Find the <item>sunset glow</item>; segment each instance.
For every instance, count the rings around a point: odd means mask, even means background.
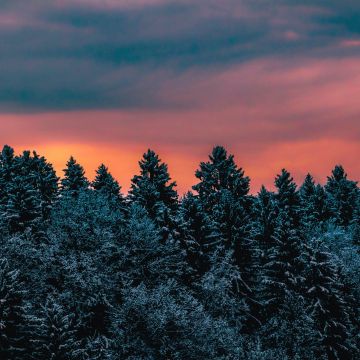
[[[224,1],[221,6],[213,0],[202,6],[186,1],[113,1],[101,2],[95,1],[59,1],[50,6],[32,2],[20,9],[17,1],[1,6],[0,29],[3,38],[1,64],[4,73],[0,86],[0,142],[13,146],[16,150],[35,149],[54,164],[60,177],[68,157],[72,155],[86,168],[88,177],[92,178],[96,167],[104,161],[126,191],[133,175],[138,172],[137,162],[146,148],[153,148],[169,166],[170,173],[178,183],[178,189],[182,194],[195,183],[194,173],[200,161],[205,161],[213,145],[221,144],[234,154],[237,162],[252,179],[252,191],[256,192],[262,183],[271,188],[274,176],[285,166],[300,183],[309,170],[322,184],[335,164],[342,163],[352,179],[360,179],[357,156],[360,152],[360,105],[358,98],[360,87],[360,52],[358,28],[351,25],[351,13],[344,10],[340,14],[337,2],[313,2],[308,6],[297,6],[288,1],[264,9],[258,1]],[[33,35],[28,43],[25,33]],[[184,24],[181,15],[188,19]]]

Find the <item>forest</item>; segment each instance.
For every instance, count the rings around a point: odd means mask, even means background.
[[[336,165],[324,185],[317,184],[309,173],[298,186],[287,170],[281,169],[274,179],[274,192],[262,187],[256,195],[250,192],[250,179],[224,147],[216,146],[196,171],[196,183],[190,192],[180,196],[165,164],[153,150],[147,150],[139,162],[139,173],[133,177],[130,190],[126,195],[104,164],[98,167],[94,181],[89,181],[82,166],[71,156],[60,178],[46,158],[33,151],[25,151],[18,156],[10,146],[5,145],[0,154],[0,360],[116,360],[120,359],[153,360],[231,359],[242,360],[335,360],[360,359],[360,192],[356,181],[350,181],[342,165]]]

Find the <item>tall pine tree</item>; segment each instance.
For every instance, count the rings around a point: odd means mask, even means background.
[[[215,223],[205,211],[204,211],[202,203],[199,198],[191,193],[187,193],[182,200],[179,209],[178,216],[179,230],[180,232],[179,236],[187,254],[187,260],[189,265],[193,272],[195,279],[202,276],[205,272],[209,270],[211,263],[211,259],[221,239],[221,237]]]
[[[96,176],[92,184],[93,188],[97,191],[101,192],[110,198],[118,199],[119,200],[123,198],[120,192],[121,188],[118,182],[117,182],[104,164],[101,164],[96,171]]]
[[[286,224],[288,226],[298,227],[300,223],[300,199],[299,195],[297,191],[297,186],[290,174],[286,169],[282,169],[281,174],[277,175],[275,182],[276,190],[277,188],[276,198],[279,210],[283,214],[282,219]]]
[[[309,173],[307,175],[302,185],[299,190],[300,200],[301,221],[304,226],[310,228],[321,226],[329,219],[330,215],[326,199],[326,195],[323,187],[319,184],[316,185],[313,178]]]
[[[212,151],[208,162],[202,162],[195,175],[201,181],[192,188],[199,193],[200,198],[206,207],[206,211],[211,211],[212,207],[218,200],[217,195],[223,190],[227,190],[237,199],[243,199],[248,194],[249,190],[250,179],[244,175],[244,171],[235,164],[234,157],[233,155],[228,155],[226,150],[221,146],[216,146]]]
[[[352,359],[351,329],[351,325],[349,316],[351,311],[347,303],[342,289],[343,287],[340,275],[334,262],[327,250],[321,242],[317,240],[313,240],[306,248],[306,261],[305,280],[304,284],[306,297],[309,303],[308,313],[314,320],[319,336],[318,340],[320,345],[317,351],[319,356],[325,352],[329,360],[340,360]]]
[[[63,194],[77,195],[80,190],[84,190],[88,188],[89,182],[85,176],[85,172],[82,166],[76,162],[76,160],[72,157],[68,160],[66,169],[64,169],[64,177],[61,181],[61,190]]]
[[[0,358],[3,360],[19,360],[24,359],[25,349],[24,333],[25,317],[26,312],[23,299],[25,294],[24,285],[20,280],[18,271],[10,269],[7,259],[0,259]]]
[[[48,296],[45,305],[41,309],[38,315],[29,316],[29,339],[31,343],[31,350],[30,359],[39,360],[81,360],[84,353],[81,342],[78,338],[78,325],[76,322],[74,314],[69,313],[53,296]]]
[[[347,175],[341,165],[337,165],[332,172],[332,175],[328,179],[325,189],[327,194],[329,207],[333,218],[335,219],[337,224],[341,226],[348,226],[353,219],[356,211],[359,194],[359,190],[355,181],[348,180]]]
[[[148,212],[151,218],[167,232],[168,231],[169,223],[168,218],[170,213],[176,209],[178,196],[176,190],[175,192],[176,183],[171,181],[167,165],[161,162],[161,160],[155,152],[149,149],[143,156],[142,160],[139,162],[140,170],[140,174],[133,177],[129,195],[131,200],[144,207]]]
[[[6,204],[8,199],[8,191],[9,185],[12,179],[14,168],[14,160],[15,156],[14,153],[14,149],[7,145],[5,145],[2,150],[0,154],[0,206]]]

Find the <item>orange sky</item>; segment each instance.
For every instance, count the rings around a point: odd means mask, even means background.
[[[205,162],[214,145],[224,145],[252,180],[252,192],[257,192],[262,183],[272,189],[274,176],[286,167],[300,184],[308,171],[312,173],[317,181],[324,183],[335,164],[343,164],[351,179],[360,180],[360,32],[353,15],[360,5],[353,0],[350,8],[340,2],[315,0],[306,6],[290,0],[265,4],[259,0],[232,1],[199,0],[195,1],[171,1],[156,0],[126,1],[74,0],[57,2],[27,2],[19,7],[16,1],[0,3],[1,67],[3,71],[0,83],[0,144],[10,144],[18,152],[25,149],[35,149],[54,164],[60,176],[68,158],[72,155],[84,166],[91,180],[99,163],[105,163],[126,191],[134,174],[138,173],[138,161],[148,148],[155,150],[168,165],[172,178],[178,182],[178,191],[183,193],[195,183],[194,174],[201,160]]]
[[[322,184],[335,164],[342,164],[352,179],[360,180],[360,168],[358,162],[360,151],[360,104],[356,95],[360,89],[360,62],[355,57],[343,60],[304,60],[298,63],[275,59],[256,61],[232,68],[212,76],[206,76],[200,72],[184,74],[183,90],[173,89],[170,83],[160,90],[168,95],[189,102],[193,98],[194,106],[188,109],[102,110],[87,110],[32,113],[0,113],[0,143],[14,146],[18,152],[24,149],[35,149],[54,164],[60,175],[69,156],[73,155],[86,168],[89,179],[93,177],[95,168],[102,162],[106,164],[126,191],[133,175],[138,172],[138,161],[149,146],[159,153],[161,158],[168,163],[171,175],[178,183],[181,194],[195,183],[194,173],[200,161],[205,161],[213,146],[219,144],[225,146],[229,152],[234,154],[237,162],[252,179],[252,191],[256,192],[262,183],[272,188],[274,176],[285,166],[300,183],[309,170]],[[188,77],[196,77],[196,81],[188,83]]]

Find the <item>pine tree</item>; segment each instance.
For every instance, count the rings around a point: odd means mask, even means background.
[[[278,216],[279,210],[275,198],[275,194],[269,191],[263,186],[262,186],[254,204],[254,208],[253,213],[254,220],[252,226],[252,236],[258,244],[258,247],[260,251],[260,257],[263,261],[267,256],[269,250],[275,243],[274,237],[276,234],[278,223]]]
[[[129,213],[129,218],[126,225],[126,233],[124,234],[123,247],[118,250],[124,254],[120,255],[123,260],[121,265],[120,276],[123,277],[122,284],[130,281],[135,285],[143,283],[150,287],[162,282],[170,278],[179,279],[184,275],[185,259],[184,253],[181,251],[180,244],[172,239],[164,242],[161,237],[160,232],[154,221],[150,219],[145,209],[137,204],[133,204],[130,208]]]
[[[139,162],[140,170],[140,175],[133,176],[130,193],[130,199],[145,208],[148,212],[151,218],[157,222],[161,226],[166,226],[165,219],[168,215],[168,212],[172,212],[176,209],[178,196],[176,191],[174,189],[177,183],[171,181],[167,165],[161,161],[158,155],[153,151],[149,149],[143,156],[143,159]]]
[[[275,194],[269,191],[263,186],[262,186],[255,200],[253,210],[253,218],[251,230],[251,237],[255,243],[255,253],[253,257],[253,275],[256,279],[256,287],[254,288],[256,301],[257,300],[259,304],[255,307],[257,315],[262,321],[266,321],[266,312],[263,311],[262,303],[267,301],[269,299],[264,298],[264,292],[266,292],[266,286],[263,282],[267,275],[267,269],[266,267],[277,243],[279,210],[275,198]]]
[[[30,229],[36,233],[41,227],[42,212],[39,191],[33,187],[30,181],[20,175],[15,175],[8,187],[8,200],[5,206],[5,212],[4,217],[8,225],[8,229],[10,234],[20,233],[25,231],[26,229]]]
[[[6,144],[0,154],[0,206],[6,204],[8,199],[8,188],[10,183],[12,179],[12,174],[14,170],[14,149],[7,145]]]
[[[203,209],[202,203],[199,198],[191,193],[187,193],[182,200],[179,208],[178,217],[180,236],[180,238],[187,254],[187,260],[190,267],[194,273],[195,278],[200,277],[210,268],[211,258],[221,239],[220,234],[214,222]]]
[[[305,178],[304,181],[299,190],[299,192],[301,203],[302,218],[306,221],[305,222],[313,223],[315,215],[314,203],[316,187],[315,182],[311,174],[308,173]]]
[[[199,295],[207,311],[216,318],[224,318],[233,326],[237,329],[244,331],[250,321],[258,323],[258,319],[252,313],[248,297],[247,284],[244,284],[244,276],[239,270],[238,266],[234,265],[232,251],[222,248],[218,248],[215,252],[212,258],[212,262],[210,270],[206,273],[200,281]]]
[[[57,195],[57,185],[58,179],[51,164],[48,163],[44,157],[40,157],[35,151],[32,156],[30,151],[25,151],[19,156],[14,157],[12,148],[4,147],[3,162],[0,177],[4,183],[3,187],[4,191],[2,197],[2,208],[7,218],[12,218],[20,222],[19,229],[25,228],[28,224],[27,217],[31,221],[36,218],[48,219],[52,205]]]
[[[310,245],[306,247],[306,253],[305,289],[305,293],[310,305],[309,304],[308,312],[314,320],[318,331],[321,348],[317,349],[319,355],[325,352],[329,360],[351,359],[351,334],[349,314],[350,310],[346,302],[342,289],[343,286],[337,269],[330,255],[326,250],[321,242],[317,240],[313,240]]]
[[[335,219],[337,224],[341,226],[348,226],[354,217],[354,213],[355,213],[359,196],[359,190],[355,181],[348,180],[345,172],[342,166],[337,165],[332,172],[332,176],[329,177],[325,188],[328,198],[328,202],[332,217]]]
[[[104,164],[101,164],[97,170],[95,179],[92,184],[93,188],[97,191],[99,191],[103,193],[110,198],[121,200],[122,196],[120,192],[121,188],[119,184],[113,177]]]
[[[320,184],[316,185],[315,184],[313,177],[308,173],[302,185],[299,190],[300,200],[301,221],[305,227],[310,227],[321,226],[328,220],[330,216],[326,201],[326,196],[325,192],[323,188]]]
[[[56,175],[56,173],[53,167],[44,157],[40,157],[34,150],[33,155],[31,162],[31,169],[33,185],[38,191],[40,195],[41,207],[43,220],[47,220],[49,218],[51,210],[56,199],[58,194],[58,183],[59,179]]]
[[[276,198],[279,210],[283,213],[282,220],[285,221],[285,225],[289,226],[298,227],[300,222],[300,200],[299,195],[297,191],[297,186],[293,180],[289,172],[282,168],[281,174],[277,175],[275,181],[275,185],[277,189]]]
[[[228,155],[225,149],[220,146],[216,146],[213,150],[208,162],[200,164],[200,168],[196,171],[196,177],[201,181],[192,188],[198,192],[201,201],[205,211],[216,225],[219,233],[219,245],[232,254],[232,264],[237,267],[241,275],[239,294],[246,299],[249,308],[254,301],[254,273],[253,262],[255,255],[255,245],[250,236],[250,199],[248,196],[250,179],[244,175],[244,171],[235,164],[233,155]]]
[[[25,344],[23,336],[23,331],[25,311],[23,300],[25,294],[24,289],[24,285],[19,278],[19,272],[15,270],[10,270],[7,259],[0,259],[0,358],[3,360],[20,360],[24,358]]]
[[[263,292],[262,296],[266,316],[270,316],[273,314],[278,314],[280,310],[286,308],[286,299],[297,293],[301,293],[301,289],[303,278],[304,265],[303,252],[303,241],[298,230],[291,225],[288,224],[287,213],[281,211],[277,221],[277,226],[272,239],[274,243],[268,252],[267,258],[263,266]]]
[[[216,204],[218,195],[222,190],[226,190],[233,194],[234,198],[241,199],[245,198],[249,191],[250,179],[244,175],[244,171],[235,164],[233,155],[228,155],[226,150],[220,146],[215,146],[209,158],[210,161],[201,163],[199,168],[196,172],[196,176],[200,181],[197,185],[193,186],[193,189],[198,192],[200,198],[205,205],[207,211],[211,211],[214,204]]]
[[[74,314],[68,312],[51,294],[47,299],[45,305],[41,307],[40,314],[29,317],[29,335],[32,349],[30,358],[36,360],[73,360],[82,359],[84,351],[78,338],[78,325],[75,320]]]
[[[85,358],[88,360],[114,360],[111,347],[111,341],[107,338],[104,336],[97,336],[95,337],[91,337],[87,339],[85,350]]]
[[[85,176],[85,172],[82,166],[76,162],[76,160],[71,156],[67,163],[67,167],[64,171],[64,177],[61,181],[61,189],[62,193],[73,195],[77,195],[80,190],[88,189],[89,183]]]

